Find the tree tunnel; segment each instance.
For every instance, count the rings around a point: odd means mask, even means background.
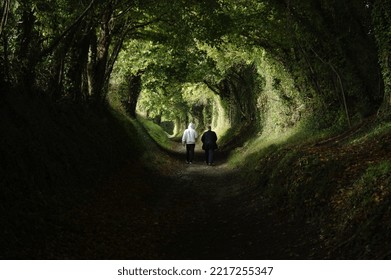
[[[1,216],[0,258],[103,258],[107,252],[109,258],[205,258],[209,257],[300,258],[390,258],[391,152],[391,74],[390,70],[391,30],[391,0],[106,0],[3,0],[0,6],[0,207],[6,215]],[[195,123],[199,134],[210,124],[219,136],[219,145],[225,154],[224,163],[210,168],[204,164],[184,165],[182,148],[175,142],[190,122]],[[145,132],[149,125],[157,127],[171,147],[163,150]]]
[[[379,113],[387,116],[387,86],[384,79],[387,70],[380,67],[377,53],[378,39],[376,25],[373,20],[378,10],[373,7],[383,4],[369,2],[355,3],[320,2],[312,3],[287,1],[281,4],[253,1],[238,3],[224,1],[220,3],[190,5],[183,10],[180,26],[172,25],[156,38],[151,35],[141,38],[132,38],[125,42],[113,71],[112,86],[122,89],[108,93],[121,95],[123,100],[137,100],[137,110],[140,114],[157,122],[170,122],[174,127],[170,133],[178,135],[190,120],[196,122],[202,131],[207,123],[213,124],[218,131],[231,137],[242,130],[268,135],[284,132],[298,125],[310,126],[320,130],[334,126],[340,129],[347,129],[371,115]],[[141,94],[134,93],[126,81],[128,76],[139,71],[143,71]],[[184,26],[193,27],[184,32]]]
[[[202,127],[205,122],[222,123],[216,118],[227,119],[221,128],[255,125],[259,128],[277,123],[278,129],[291,125],[306,115],[308,121],[322,129],[334,125],[347,126],[379,111],[387,116],[389,104],[388,19],[385,7],[390,4],[386,1],[284,1],[277,3],[270,1],[152,1],[135,2],[129,5],[128,1],[107,1],[103,4],[93,0],[87,4],[72,2],[66,5],[61,1],[4,1],[1,25],[2,45],[1,60],[2,68],[1,83],[3,89],[16,88],[21,91],[50,96],[54,101],[69,100],[76,103],[105,103],[109,94],[120,95],[121,103],[132,116],[138,111],[159,121],[167,118],[174,123],[176,132],[190,119],[196,119]]]

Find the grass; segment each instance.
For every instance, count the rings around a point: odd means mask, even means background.
[[[157,144],[161,147],[165,149],[170,150],[172,149],[172,142],[169,138],[169,136],[167,132],[165,132],[163,128],[157,124],[152,121],[147,119],[140,116],[138,116],[137,120],[141,123],[146,130],[147,132]]]
[[[229,160],[230,165],[234,167],[241,166],[256,166],[260,159],[269,153],[271,148],[275,150],[279,148],[285,149],[290,146],[310,145],[332,134],[332,131],[324,131],[320,132],[305,128],[299,124],[294,127],[287,130],[281,133],[266,132],[256,135],[258,136],[249,140],[242,146],[236,149]]]
[[[360,134],[357,135],[357,137],[353,138],[349,144],[358,144],[363,143],[366,141],[370,141],[378,138],[385,134],[390,133],[391,133],[391,122],[377,122],[373,124],[372,123],[370,129],[363,130]]]

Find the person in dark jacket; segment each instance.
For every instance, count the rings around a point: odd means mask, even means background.
[[[208,126],[208,130],[202,135],[201,140],[203,144],[202,147],[203,150],[205,150],[205,160],[208,165],[212,165],[213,163],[214,150],[218,148],[216,141],[217,141],[217,136],[215,132],[211,130],[211,126]]]

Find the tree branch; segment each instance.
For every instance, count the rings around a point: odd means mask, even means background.
[[[218,87],[215,87],[208,82],[208,81],[204,79],[203,82],[210,90],[219,96],[222,94],[218,91]]]
[[[91,0],[90,4],[87,7],[79,17],[61,34],[56,38],[53,41],[48,47],[41,52],[40,57],[41,59],[46,56],[53,52],[53,51],[60,43],[71,31],[76,26],[78,25],[91,9],[93,6],[96,0]]]
[[[8,19],[8,16],[10,8],[10,0],[5,0],[4,2],[2,14],[0,25],[0,36],[2,35],[3,31]]]
[[[341,92],[342,95],[344,108],[348,123],[349,127],[350,129],[351,127],[351,122],[347,105],[345,93],[343,86],[342,80],[339,74],[333,65],[329,62],[327,62],[320,57],[315,51],[312,47],[311,50],[320,61],[325,64],[329,66],[336,75],[338,80]]]

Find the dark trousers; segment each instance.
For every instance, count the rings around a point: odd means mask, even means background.
[[[209,164],[213,163],[214,149],[206,149],[205,152],[205,159],[206,163],[211,163]]]
[[[192,162],[194,158],[194,154],[195,144],[186,144],[186,156],[187,162]]]

